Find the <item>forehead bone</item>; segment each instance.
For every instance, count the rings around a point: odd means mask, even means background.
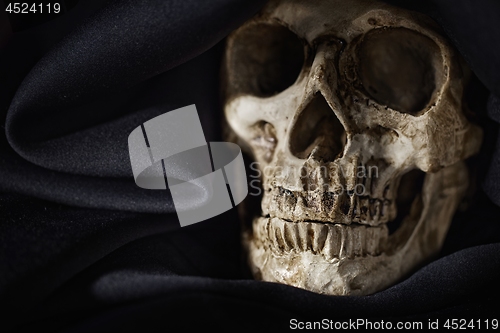
[[[358,35],[375,27],[390,26],[396,26],[405,27],[439,39],[439,36],[432,31],[439,28],[424,15],[397,8],[382,2],[361,0],[357,1],[347,1],[343,0],[321,1],[283,0],[269,2],[260,15],[260,19],[269,20],[277,20],[301,37],[311,43],[317,38],[326,34],[332,34],[348,43]]]

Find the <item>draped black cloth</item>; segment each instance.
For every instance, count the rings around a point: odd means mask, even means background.
[[[467,97],[485,134],[482,152],[469,163],[476,174],[475,193],[467,199],[468,210],[458,210],[440,254],[389,289],[364,297],[335,297],[316,294],[289,286],[252,280],[241,258],[238,217],[235,210],[189,227],[179,228],[169,191],[141,190],[133,181],[127,145],[128,134],[140,124],[162,113],[196,103],[207,141],[222,141],[219,71],[225,37],[262,7],[264,0],[164,0],[122,1],[84,0],[57,18],[39,25],[13,31],[4,15],[0,28],[0,112],[5,135],[0,136],[0,331],[32,332],[161,331],[213,327],[243,331],[258,329],[288,329],[291,318],[308,321],[326,318],[336,321],[358,319],[427,322],[437,318],[499,318],[500,287],[500,139],[497,135],[500,114],[500,66],[500,3],[493,0],[421,1],[390,1],[394,4],[427,13],[439,23],[477,76]]]

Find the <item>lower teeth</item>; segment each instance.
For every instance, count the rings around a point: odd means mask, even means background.
[[[374,227],[354,224],[349,225],[313,222],[289,222],[279,218],[267,218],[261,217],[254,220],[254,240],[258,243],[265,247],[269,247],[274,253],[281,254],[287,252],[299,252],[310,251],[315,254],[322,254],[326,259],[341,258],[350,258],[369,255],[375,256],[380,254],[381,245],[386,243],[388,236],[388,229],[386,224]]]

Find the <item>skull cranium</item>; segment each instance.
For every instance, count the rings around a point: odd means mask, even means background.
[[[336,295],[369,294],[390,286],[440,249],[454,213],[468,186],[468,172],[463,160],[480,150],[482,130],[468,121],[463,111],[462,97],[467,75],[466,68],[457,53],[441,35],[435,24],[426,17],[376,1],[304,0],[270,1],[261,13],[234,32],[228,39],[224,65],[226,85],[225,116],[235,139],[257,162],[261,173],[263,193],[260,212],[252,212],[253,223],[244,235],[254,276],[265,280],[288,284],[317,292]]]

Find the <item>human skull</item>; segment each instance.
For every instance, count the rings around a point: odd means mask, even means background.
[[[225,117],[234,139],[257,163],[261,178],[262,198],[260,211],[247,211],[253,221],[243,236],[249,255],[249,262],[255,277],[268,281],[283,283],[321,293],[335,295],[365,295],[387,288],[439,251],[453,216],[467,189],[469,176],[464,160],[479,151],[482,138],[482,130],[467,120],[462,96],[468,72],[458,54],[440,34],[437,26],[425,16],[375,1],[355,0],[271,0],[258,15],[238,29],[228,38],[223,69],[225,84]]]

